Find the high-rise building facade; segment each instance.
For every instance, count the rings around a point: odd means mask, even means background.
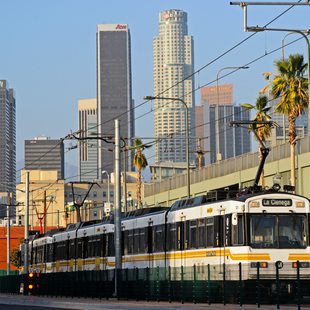
[[[214,104],[226,105],[234,103],[233,102],[233,85],[231,84],[221,84],[223,85],[213,86],[205,86],[201,88],[201,100],[202,106],[205,102],[211,105]]]
[[[272,128],[270,137],[268,138],[267,143],[271,146],[275,146],[275,145],[287,142],[289,139],[288,131],[289,131],[288,117],[285,115],[276,111],[276,107],[279,103],[281,99],[277,98],[270,101],[270,105],[272,109],[269,111],[272,116],[272,121],[278,124]],[[297,141],[303,137],[308,134],[308,111],[306,110],[304,114],[300,115],[296,120],[296,134],[298,138]],[[285,130],[282,129],[285,128]]]
[[[233,104],[225,105],[219,105],[219,120],[220,118],[219,129],[220,152],[221,154],[222,160],[237,156],[251,151],[251,137],[249,133],[247,128],[241,127],[231,127],[230,124],[231,121],[235,121],[250,120],[250,111],[243,108],[239,106],[231,105]],[[206,137],[209,137],[210,143],[209,145],[210,149],[210,157],[211,163],[216,162],[217,147],[216,130],[216,121],[215,123],[216,115],[216,105],[211,105],[205,104],[208,109],[209,117],[209,125],[207,128]]]
[[[97,26],[97,100],[98,122],[98,134],[101,138],[110,137],[114,137],[114,119],[120,119],[120,136],[125,139],[126,144],[131,144],[131,140],[134,136],[134,116],[132,94],[131,69],[131,55],[130,32],[127,24],[101,24]],[[113,160],[114,154],[108,150],[112,145],[99,138],[98,143],[98,164],[99,176],[101,175],[101,171],[105,170],[109,173],[113,171],[114,164]],[[130,154],[127,154],[127,164],[128,170],[131,170],[132,162]]]
[[[178,98],[183,100],[187,105],[189,112],[189,120],[188,124],[190,140],[190,156],[191,162],[194,158],[195,142],[195,130],[193,129],[195,125],[195,105],[193,87],[194,89],[194,79],[193,75],[194,67],[193,42],[192,36],[188,35],[187,18],[187,13],[180,10],[172,9],[160,12],[159,17],[159,34],[153,39],[153,67],[154,95],[162,97]],[[158,141],[155,147],[155,162],[157,163],[170,161],[175,162],[186,162],[186,124],[185,120],[186,106],[179,100],[173,100],[155,99],[154,104],[154,116],[155,136]]]
[[[51,139],[42,135],[31,140],[25,140],[25,170],[57,170],[57,176],[59,180],[64,180],[64,145],[62,140],[58,139]]]
[[[92,132],[97,132],[97,102],[96,98],[93,99],[82,99],[78,101],[78,127],[80,135],[79,145],[78,168],[79,181],[84,181],[91,182],[98,179],[98,141]],[[82,139],[87,137],[92,139]]]
[[[8,82],[5,80],[0,80],[0,147],[0,192],[8,192],[12,193],[12,196],[15,197],[16,167],[16,111],[14,90],[8,86]]]

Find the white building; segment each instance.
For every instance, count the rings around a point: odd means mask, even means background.
[[[194,85],[194,78],[192,75],[194,69],[193,40],[192,36],[188,36],[187,21],[187,13],[180,10],[171,9],[171,10],[162,11],[159,15],[159,34],[153,39],[153,66],[154,96],[177,98],[184,100],[189,110],[189,128],[194,128],[195,124],[195,106],[193,89]],[[186,162],[185,115],[186,109],[183,103],[178,100],[173,101],[169,100],[156,99],[154,103],[154,114],[155,138],[160,139],[155,146],[155,162],[157,163],[170,161],[175,162]],[[195,131],[194,129],[189,133],[191,140],[190,147],[190,159],[194,160],[195,138]]]
[[[96,98],[92,99],[82,99],[78,101],[78,127],[82,140],[79,140],[79,148],[78,169],[79,181],[92,181],[98,179],[98,141],[94,135],[92,134],[97,132],[97,102]],[[83,140],[83,138],[94,138],[92,139],[87,139]]]

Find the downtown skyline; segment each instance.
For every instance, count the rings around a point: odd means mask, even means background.
[[[94,3],[99,4],[97,0],[87,7],[77,0],[76,5],[69,1],[70,5],[59,12],[59,22],[53,22],[50,18],[45,21],[47,36],[51,45],[44,47],[45,36],[39,30],[40,21],[43,22],[43,16],[51,16],[42,14],[33,19],[29,18],[25,28],[32,31],[27,44],[22,37],[12,38],[17,30],[11,25],[5,35],[9,37],[13,48],[9,58],[4,50],[0,54],[2,72],[0,76],[14,86],[17,99],[17,160],[23,159],[23,141],[42,134],[56,138],[64,137],[72,130],[77,130],[77,99],[96,97],[95,51],[95,33],[96,25],[102,23],[127,23],[131,29],[133,98],[137,106],[143,102],[143,96],[152,94],[152,41],[157,31],[157,20],[159,12],[166,9],[177,8],[187,12],[189,32],[195,40],[195,70],[199,69],[236,44],[250,35],[242,30],[242,9],[230,6],[228,1],[208,6],[197,0],[199,10],[184,1],[167,3],[163,1],[158,4],[153,4],[138,19],[133,17],[139,15],[132,10],[128,12],[122,7],[118,10],[108,10],[110,14],[99,14],[95,9]],[[281,45],[281,39],[285,33],[275,34],[267,33],[257,35],[237,49],[200,72],[196,77],[196,87],[214,82],[217,70],[227,65],[243,65]],[[233,83],[236,91],[236,103],[254,102],[258,92],[265,83],[260,73],[274,70],[273,61],[281,56],[279,51],[253,63],[247,73],[237,73],[223,79],[223,83]],[[147,137],[154,137],[153,113],[140,117],[151,110],[150,103],[136,110],[136,136]],[[308,13],[308,7],[292,9],[285,17],[276,21],[276,27],[287,28],[288,20],[293,28],[307,28],[301,24],[304,19],[296,20],[297,16]],[[263,25],[286,9],[282,7],[252,9],[260,13],[249,23]],[[76,12],[80,14],[84,7],[87,18],[78,24],[72,19],[64,20],[71,7],[76,7]],[[286,48],[286,53],[305,51],[304,42],[300,41]],[[224,24],[230,23],[230,29],[215,22],[216,27],[210,27],[215,20],[213,16],[228,16]],[[62,36],[76,26],[76,31],[67,42],[62,42]],[[76,152],[65,153],[70,162],[76,164]],[[57,5],[49,3],[47,7],[51,10],[50,14],[55,13]],[[46,8],[38,5],[35,11],[47,14]],[[37,1],[30,1],[26,11],[31,15],[30,9]],[[23,53],[19,54],[18,45],[25,43]],[[42,38],[43,45],[35,51],[36,44]],[[196,103],[200,105],[199,91],[196,91]],[[211,19],[207,20],[200,19],[205,13]],[[21,13],[22,5],[17,8],[17,17]],[[253,53],[253,45],[260,47]],[[298,37],[292,36],[287,41],[293,40]],[[149,150],[150,158],[155,150]],[[32,63],[31,71],[26,68]],[[48,46],[52,49],[46,53]],[[7,59],[8,67],[3,59]],[[18,2],[12,1],[12,6]],[[38,120],[33,123],[32,118]],[[268,10],[268,14],[262,14]],[[60,45],[54,43],[59,41]]]

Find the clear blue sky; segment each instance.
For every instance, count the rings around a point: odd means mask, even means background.
[[[229,1],[223,0],[212,1],[202,0],[118,0],[114,1],[100,0],[0,0],[1,17],[0,22],[1,35],[0,62],[0,79],[6,79],[16,92],[17,108],[17,161],[24,157],[24,140],[43,134],[55,138],[60,138],[77,129],[77,99],[96,97],[96,60],[95,43],[96,25],[102,23],[128,23],[130,28],[132,43],[132,65],[133,97],[137,105],[142,102],[143,96],[152,94],[153,89],[152,74],[152,39],[158,32],[158,12],[167,9],[182,9],[188,13],[189,34],[194,37],[195,70],[209,63],[221,54],[251,34],[243,32],[243,13],[241,7],[229,5]],[[196,86],[208,83],[215,79],[219,69],[228,66],[242,66],[280,46],[284,33],[265,32],[258,34],[225,56],[205,68],[196,78]],[[250,69],[242,71],[224,79],[223,83],[234,83],[234,98],[237,103],[254,102],[259,91],[265,84],[261,73],[265,71],[273,71],[273,61],[281,56],[280,50],[250,65]],[[295,7],[268,27],[299,29],[309,28],[310,6]],[[248,24],[263,26],[288,7],[281,6],[251,6],[248,10]],[[136,136],[153,136],[153,114],[149,115],[136,121]],[[300,42],[286,48],[286,53],[306,53],[305,43],[302,39]],[[76,150],[66,153],[67,160],[75,164]],[[136,110],[136,117],[150,110],[150,105]],[[286,39],[287,43],[299,36],[290,36]],[[195,104],[199,104],[199,92],[197,92]]]

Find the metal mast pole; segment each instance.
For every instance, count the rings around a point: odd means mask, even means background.
[[[115,209],[114,207],[115,217],[114,221],[115,229],[115,296],[118,297],[118,285],[120,277],[122,266],[121,240],[121,185],[120,174],[121,176],[120,169],[120,138],[119,121],[117,118],[115,121],[115,172],[114,170],[115,176]]]
[[[24,230],[25,247],[24,258],[24,273],[28,274],[28,253],[29,225],[29,171],[27,171],[26,174],[26,179],[25,198],[25,206],[24,225],[25,225]]]

